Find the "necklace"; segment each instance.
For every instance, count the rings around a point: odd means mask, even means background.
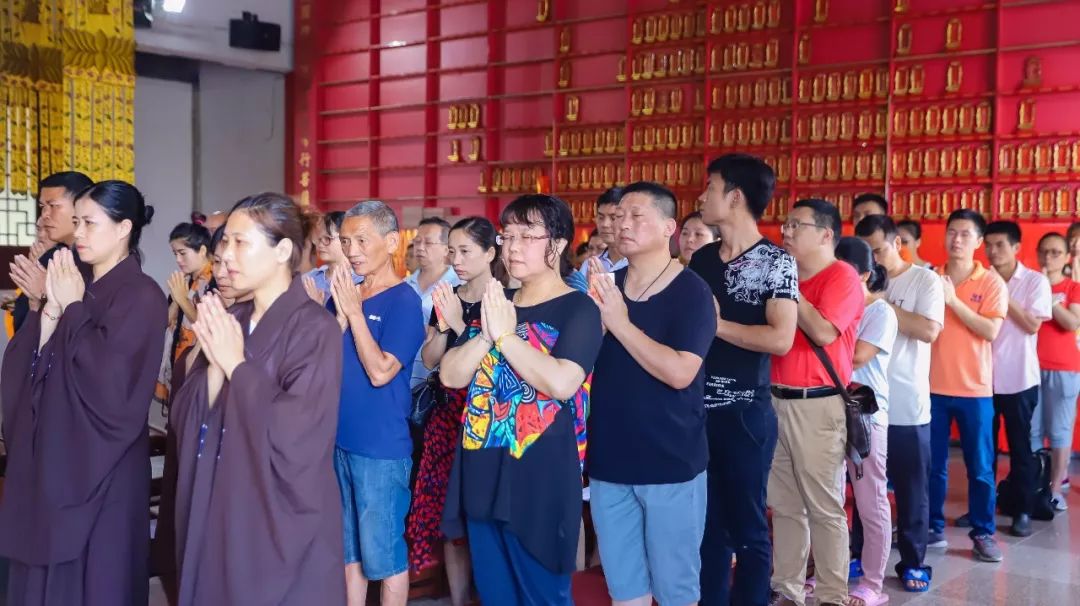
[[[665,266],[661,271],[652,281],[640,295],[635,299],[631,300],[635,302],[640,302],[651,288],[653,287],[660,278],[665,273],[672,263],[673,259],[669,259],[668,263]]]
[[[467,302],[459,298],[463,306],[463,310],[466,317],[471,316],[471,311],[475,305],[476,305],[481,301]]]

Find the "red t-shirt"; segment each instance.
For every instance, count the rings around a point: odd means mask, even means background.
[[[801,280],[799,286],[801,296],[840,332],[840,336],[824,348],[844,384],[850,383],[857,330],[864,311],[865,301],[860,277],[848,263],[838,260],[807,280]],[[774,385],[798,387],[829,387],[835,385],[828,373],[818,359],[802,331],[796,330],[794,342],[790,351],[784,356],[772,356],[771,381]]]
[[[1078,348],[1078,333],[1063,328],[1052,318],[1042,324],[1038,335],[1037,350],[1041,370],[1051,370],[1080,372],[1080,348]],[[1080,283],[1072,281],[1069,277],[1051,287],[1053,305],[1063,304],[1066,308],[1071,304],[1080,304]]]

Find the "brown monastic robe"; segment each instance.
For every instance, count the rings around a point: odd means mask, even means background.
[[[8,460],[3,498],[0,502],[0,554],[11,559],[8,600],[11,606],[144,606],[148,600],[149,503],[150,473],[147,418],[164,340],[161,328],[167,322],[167,308],[161,288],[143,272],[132,254],[87,288],[83,300],[68,306],[51,338],[39,352],[40,313],[32,313],[6,350],[0,383]]]
[[[200,355],[171,404],[170,423],[176,439],[175,538],[179,577],[178,604],[188,606],[213,604],[335,606],[345,604],[341,501],[332,465],[342,369],[342,333],[334,318],[307,296],[298,278],[271,306],[251,332],[251,306],[234,311],[245,332],[245,360],[223,387],[212,409],[208,404],[207,359]]]

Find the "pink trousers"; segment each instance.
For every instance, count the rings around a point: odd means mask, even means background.
[[[856,480],[856,472],[853,464],[848,460],[848,467],[858,512],[863,526],[864,543],[861,558],[864,574],[861,584],[878,593],[882,592],[885,571],[891,548],[891,509],[887,494],[886,460],[887,454],[888,431],[886,427],[871,423],[871,453],[863,462],[863,477]]]

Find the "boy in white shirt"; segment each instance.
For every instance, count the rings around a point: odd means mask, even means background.
[[[896,224],[886,215],[870,215],[856,225],[856,235],[869,244],[878,263],[884,266],[890,278],[884,299],[892,306],[898,321],[898,330],[888,368],[889,396],[889,411],[887,475],[893,486],[897,513],[897,540],[901,557],[895,569],[909,592],[928,591],[931,571],[924,563],[928,539],[930,444],[930,397],[929,374],[931,345],[944,325],[944,295],[940,279],[931,271],[905,262],[900,255],[901,241]]]
[[[986,254],[992,266],[1007,284],[1009,300],[1007,316],[999,333],[992,343],[993,361],[994,422],[993,429],[995,453],[1000,421],[1004,419],[1010,456],[1010,485],[1015,490],[1017,510],[1010,512],[1014,517],[1010,532],[1015,536],[1025,537],[1031,534],[1030,516],[1034,503],[1037,469],[1031,454],[1030,432],[1033,412],[1038,403],[1041,379],[1037,348],[1037,337],[1042,324],[1051,317],[1052,297],[1049,281],[1041,272],[1026,267],[1016,259],[1020,249],[1021,231],[1017,223],[1009,221],[997,221],[989,224],[984,238]]]

